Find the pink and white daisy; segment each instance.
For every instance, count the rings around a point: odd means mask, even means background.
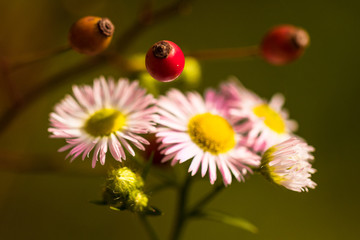
[[[55,106],[55,111],[50,114],[50,123],[51,127],[47,130],[51,133],[51,138],[64,138],[68,144],[58,150],[61,152],[71,149],[66,158],[72,156],[70,161],[72,161],[81,154],[83,160],[90,155],[91,151],[94,149],[92,156],[92,167],[95,167],[96,163],[99,159],[102,166],[105,162],[106,154],[109,148],[111,154],[118,162],[126,159],[124,148],[134,157],[135,153],[130,143],[141,150],[145,150],[143,144],[149,144],[148,141],[139,135],[155,131],[154,122],[157,116],[156,111],[155,100],[152,95],[146,94],[145,89],[140,88],[137,81],[130,82],[126,79],[120,79],[116,84],[112,78],[107,81],[102,77],[94,80],[93,86],[86,85],[82,86],[73,86],[73,92],[74,96],[67,95],[60,103]]]
[[[247,89],[238,81],[233,79],[227,83],[221,85],[221,91],[228,100],[231,115],[239,120],[239,121],[244,120],[243,125],[243,131],[247,133],[247,144],[251,146],[256,152],[264,152],[267,148],[291,137],[293,131],[296,131],[298,125],[295,120],[290,120],[287,111],[282,108],[284,101],[283,95],[279,94],[275,94],[269,102],[261,98],[251,91]]]
[[[304,191],[308,191],[308,187],[314,189],[317,184],[310,179],[311,175],[316,172],[310,163],[314,158],[311,152],[313,152],[314,148],[298,138],[291,138],[287,140],[269,148],[263,155],[260,169],[261,173],[271,181],[283,186],[288,189],[299,192]]]
[[[226,104],[225,99],[212,90],[208,90],[205,95],[205,101],[197,92],[190,92],[185,95],[178,90],[172,89],[165,96],[161,96],[158,101],[159,112],[160,118],[156,121],[162,126],[158,128],[157,136],[160,143],[161,154],[167,155],[161,160],[164,162],[171,160],[172,165],[192,159],[189,170],[193,176],[197,172],[201,164],[201,175],[204,177],[208,169],[211,184],[213,184],[217,178],[217,168],[221,173],[224,184],[227,185],[231,183],[233,174],[238,181],[244,180],[244,175],[252,172],[250,166],[258,166],[260,162],[260,157],[249,151],[244,147],[239,145],[240,139],[234,119],[230,118]]]

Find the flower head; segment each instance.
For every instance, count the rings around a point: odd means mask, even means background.
[[[263,155],[260,169],[262,174],[270,180],[291,190],[300,192],[303,191],[308,191],[308,188],[315,188],[317,184],[310,179],[311,175],[316,172],[310,163],[314,158],[311,152],[313,152],[314,148],[298,138],[291,138],[281,143],[270,147]]]
[[[297,123],[293,120],[289,120],[287,111],[282,108],[284,101],[284,97],[280,94],[275,94],[269,102],[262,99],[254,93],[244,87],[237,81],[231,81],[221,86],[221,90],[228,100],[231,109],[230,111],[231,115],[240,121],[245,120],[245,121],[242,125],[242,131],[247,133],[247,142],[255,151],[264,152],[269,147],[287,139],[297,128]]]
[[[140,175],[131,170],[130,168],[126,167],[121,167],[123,168],[119,168],[111,170],[108,175],[106,184],[107,188],[111,189],[114,193],[119,194],[123,194],[127,195],[132,191],[135,189],[139,189],[143,188],[144,184],[143,180]]]
[[[208,90],[205,95],[205,101],[197,92],[190,92],[185,95],[174,89],[168,92],[166,96],[161,96],[158,101],[159,111],[160,118],[156,121],[163,127],[159,127],[156,135],[160,144],[161,153],[165,155],[163,162],[171,160],[173,165],[177,162],[182,163],[192,158],[192,161],[188,171],[193,175],[197,172],[201,164],[201,175],[204,176],[209,168],[209,175],[210,181],[213,185],[217,177],[217,167],[220,171],[225,185],[231,184],[232,178],[231,172],[238,181],[244,180],[244,175],[251,171],[250,166],[257,166],[260,160],[258,156],[250,152],[239,144],[240,140],[240,135],[238,134],[235,121],[229,117],[225,99],[212,90]]]
[[[143,144],[149,144],[149,142],[137,134],[143,134],[155,131],[154,122],[157,116],[156,113],[155,99],[143,89],[139,87],[137,80],[131,83],[126,79],[121,79],[116,83],[110,78],[107,82],[103,76],[99,79],[95,79],[92,87],[87,85],[83,86],[73,86],[73,91],[74,97],[67,95],[60,103],[55,106],[55,111],[50,114],[50,124],[51,126],[48,130],[53,138],[64,138],[68,144],[59,149],[60,152],[71,149],[66,158],[72,156],[71,161],[82,154],[82,160],[89,156],[93,148],[92,165],[94,168],[100,157],[100,162],[103,166],[108,148],[112,155],[116,160],[121,161],[126,159],[124,148],[132,155],[136,155],[133,149],[129,143],[131,143],[139,149],[144,150]]]
[[[144,181],[140,175],[127,167],[122,167],[111,170],[108,174],[106,182],[106,186],[103,193],[103,202],[119,210],[125,210],[127,209],[133,212],[142,213],[148,209],[148,196],[144,193],[143,189],[144,185]]]

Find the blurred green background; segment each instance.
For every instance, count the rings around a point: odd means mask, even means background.
[[[244,184],[235,182],[211,203],[210,207],[244,217],[260,228],[258,235],[214,222],[193,220],[186,228],[182,239],[271,239],[324,239],[328,240],[356,238],[359,224],[359,175],[360,163],[358,155],[359,137],[359,116],[358,95],[360,88],[358,72],[360,50],[358,46],[360,18],[358,1],[306,1],[213,1],[197,0],[182,14],[151,27],[137,38],[127,50],[127,54],[143,53],[155,42],[164,39],[172,40],[185,50],[240,47],[257,44],[267,29],[277,24],[288,23],[304,27],[311,35],[311,45],[302,58],[291,64],[281,67],[272,66],[257,58],[201,61],[203,77],[199,91],[210,86],[214,87],[231,75],[235,75],[249,88],[268,99],[276,92],[284,93],[291,118],[296,119],[300,126],[298,133],[316,148],[314,167],[319,171],[312,177],[319,187],[307,193],[296,193],[274,186],[258,175],[251,176]],[[57,149],[64,144],[63,140],[48,139],[48,115],[56,103],[71,90],[71,85],[75,83],[88,83],[100,75],[122,77],[122,73],[114,66],[107,65],[100,69],[90,69],[48,92],[18,116],[0,137],[0,239],[148,239],[137,217],[127,212],[117,212],[88,203],[100,197],[107,165],[91,169],[90,159],[83,162],[77,160],[71,164],[63,159],[67,153],[57,153]],[[67,40],[67,32],[73,22],[86,15],[96,15],[110,18],[116,27],[115,39],[134,21],[144,1],[89,0],[75,1],[18,0],[8,1],[0,0],[0,56],[3,61],[15,59],[63,45]],[[10,75],[11,84],[16,87],[15,97],[27,91],[47,77],[77,63],[86,57],[71,51],[46,61],[26,67]],[[151,202],[163,210],[165,215],[151,220],[163,240],[168,237],[172,223],[177,194],[169,189],[151,197]],[[206,179],[197,183],[191,191],[193,199],[199,198],[211,185]],[[4,110],[10,105],[5,83],[1,80],[0,109]],[[170,1],[152,1],[155,8],[171,3]],[[185,164],[176,167],[184,170],[189,166]],[[28,172],[34,165],[37,172]]]

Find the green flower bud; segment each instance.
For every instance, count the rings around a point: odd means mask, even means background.
[[[190,57],[186,57],[185,60],[185,66],[183,71],[181,75],[174,81],[167,83],[163,84],[161,83],[156,87],[160,88],[160,92],[164,92],[171,88],[179,88],[185,91],[189,90],[193,90],[193,89],[198,87],[200,83],[201,79],[201,67],[199,61],[194,58]]]
[[[140,190],[133,190],[129,196],[128,202],[129,210],[139,213],[143,212],[148,206],[148,198],[145,193]]]
[[[122,167],[124,168],[115,169],[110,172],[108,178],[107,177],[106,187],[116,194],[124,197],[130,194],[134,190],[143,188],[144,184],[144,183],[141,177],[130,169],[126,167]]]
[[[144,182],[141,176],[133,171],[127,167],[121,167],[123,168],[114,169],[109,172],[108,177],[106,183],[106,187],[103,193],[103,201],[110,205],[114,209],[121,210],[125,210],[127,209],[133,212],[140,213],[147,209],[148,205],[148,198],[142,190],[144,186]]]
[[[202,73],[201,72],[201,68],[200,64],[198,60],[192,57],[186,57],[185,59],[185,63],[186,63],[183,71],[178,80],[183,81],[185,84],[187,88],[194,88],[198,86],[199,85]]]
[[[140,80],[140,84],[145,88],[152,94],[155,96],[157,96],[159,95],[159,91],[161,82],[158,81],[151,77],[151,76],[148,72],[144,71],[146,72],[140,72],[138,75],[138,79]]]
[[[181,88],[185,90],[187,89],[190,90],[199,86],[201,78],[202,73],[200,64],[198,60],[192,57],[185,57],[185,66],[183,71],[181,75],[175,81],[166,83],[162,83],[156,80],[146,71],[138,71],[142,69],[137,67],[134,60],[138,58],[136,55],[129,59],[129,64],[131,64],[131,68],[137,70],[136,78],[139,79],[142,86],[155,96],[157,96],[161,93],[166,91],[170,88]]]
[[[131,71],[134,72],[146,71],[145,62],[145,54],[141,53],[137,54],[135,54],[129,57],[126,62],[126,68]]]

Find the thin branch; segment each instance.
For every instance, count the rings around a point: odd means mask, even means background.
[[[42,83],[26,94],[22,99],[15,102],[4,112],[2,114],[0,118],[0,136],[11,122],[15,119],[18,114],[44,94],[48,92],[62,84],[70,80],[73,76],[79,75],[87,70],[104,65],[107,61],[100,56],[95,58],[91,58],[86,61],[80,63],[66,70],[56,74],[48,78]]]
[[[258,46],[250,46],[246,47],[236,48],[214,49],[202,50],[190,51],[184,54],[187,56],[190,56],[198,59],[199,60],[215,60],[222,59],[237,58],[254,57],[259,55],[259,50]]]
[[[82,73],[90,69],[94,70],[94,69],[104,65],[110,61],[116,59],[116,55],[98,55],[98,56],[91,58],[52,76],[44,80],[42,84],[39,85],[29,92],[20,100],[12,104],[0,117],[0,136],[8,126],[17,116],[20,113],[45,93],[50,91],[62,84],[69,81],[73,77]],[[129,47],[133,43],[135,38],[139,36],[146,28],[165,19],[175,15],[174,13],[178,13],[184,4],[190,0],[178,0],[172,4],[154,12],[151,23],[147,24],[138,20],[123,33],[117,43],[116,53],[119,55]]]
[[[153,12],[150,17],[145,20],[142,18],[137,19],[122,35],[117,42],[116,46],[118,52],[123,52],[137,37],[141,33],[145,31],[148,27],[156,24],[177,14],[187,5],[190,0],[177,0],[171,4]]]

